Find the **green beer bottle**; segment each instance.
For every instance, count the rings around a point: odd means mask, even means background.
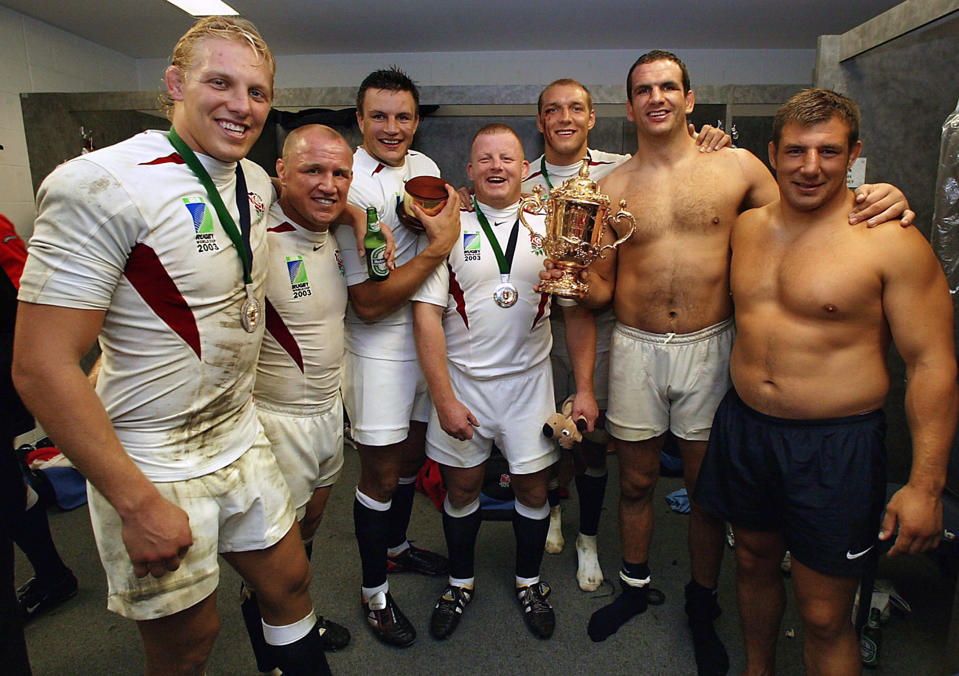
[[[386,239],[380,228],[379,221],[375,207],[367,207],[367,231],[364,241],[368,270],[368,275],[371,280],[379,282],[384,281],[389,277],[389,269],[385,258],[386,246]]]
[[[881,630],[880,626],[881,616],[881,612],[879,608],[872,607],[869,613],[867,623],[862,629],[860,642],[861,656],[863,665],[870,668],[874,668],[879,666],[879,660],[881,644]]]

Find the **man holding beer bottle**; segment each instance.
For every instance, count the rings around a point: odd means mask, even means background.
[[[348,201],[361,208],[375,208],[379,219],[392,228],[396,244],[396,267],[384,282],[369,278],[366,264],[356,254],[351,231],[336,233],[344,259],[350,303],[346,321],[346,353],[343,395],[362,467],[354,505],[354,521],[362,568],[362,601],[367,619],[377,638],[390,645],[404,647],[415,641],[416,631],[394,602],[386,578],[387,572],[410,571],[433,575],[446,573],[447,561],[441,556],[410,545],[406,537],[415,489],[415,476],[424,458],[424,436],[430,408],[429,393],[416,359],[409,298],[450,251],[459,229],[458,201],[451,187],[447,206],[437,216],[428,216],[418,208],[414,209],[425,230],[421,232],[400,225],[396,210],[406,181],[420,175],[439,176],[439,171],[432,159],[409,149],[418,124],[418,91],[409,77],[395,68],[372,72],[360,86],[357,99],[357,119],[364,141],[354,154],[354,178]]]

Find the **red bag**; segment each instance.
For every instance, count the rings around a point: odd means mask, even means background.
[[[27,251],[24,243],[17,233],[13,223],[0,213],[0,264],[15,288],[19,289],[19,285],[27,255]]]
[[[418,472],[416,482],[416,489],[428,496],[439,511],[443,511],[443,504],[447,493],[438,463],[431,459],[427,459]]]

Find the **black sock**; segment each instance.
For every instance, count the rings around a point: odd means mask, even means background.
[[[536,578],[539,574],[549,527],[549,515],[541,519],[531,519],[516,512],[514,507],[512,524],[516,540],[516,564],[515,573],[517,577],[526,578]]]
[[[317,623],[306,636],[290,644],[279,646],[270,646],[277,665],[285,676],[325,676],[331,674],[322,646],[321,638],[319,632],[320,627]]]
[[[651,576],[651,573],[647,562],[637,563],[631,563],[623,560],[621,571],[623,575],[635,580],[643,580]]]
[[[642,586],[631,586],[621,579],[622,592],[613,602],[594,612],[589,621],[587,630],[590,637],[594,642],[602,641],[618,631],[620,627],[633,617],[644,612],[648,605],[648,598],[649,582]],[[631,564],[624,561],[621,573],[633,579],[644,580],[650,577],[648,563]]]
[[[389,530],[389,512],[373,510],[365,506],[355,499],[354,504],[354,525],[360,556],[362,568],[362,586],[369,588],[377,587],[386,583],[387,567],[387,537]]]
[[[244,597],[241,602],[241,612],[254,655],[258,671],[263,672],[268,672],[276,668],[277,664],[271,649],[266,642],[264,637],[261,614],[258,607],[255,593],[247,588]]]
[[[31,508],[26,510],[20,518],[15,520],[11,528],[13,539],[26,556],[34,569],[36,577],[45,580],[57,580],[71,571],[62,561],[53,542],[45,509],[39,501]]]
[[[407,541],[407,531],[410,521],[413,502],[415,495],[415,483],[398,484],[392,497],[391,506],[388,512],[389,516],[389,530],[387,544],[389,548],[396,547]]]
[[[466,579],[474,577],[474,563],[475,545],[481,522],[481,510],[479,509],[464,517],[453,517],[444,510],[442,516],[444,532],[448,549],[450,578]]]
[[[717,591],[703,586],[692,580],[685,586],[685,608],[693,640],[698,676],[723,676],[729,671],[729,660],[727,652],[712,623],[721,613],[717,600]]]
[[[575,476],[575,480],[580,508],[580,519],[579,532],[585,535],[595,536],[598,532],[599,521],[604,499],[607,481],[607,473],[599,477],[583,474]]]
[[[560,488],[557,484],[557,486],[548,488],[547,495],[547,500],[550,507],[551,508],[558,506],[560,502]]]
[[[23,620],[15,592],[13,543],[9,536],[6,520],[14,517],[12,508],[6,513],[0,512],[0,663],[4,668],[4,672],[12,676],[30,676],[31,672],[23,629]],[[13,452],[0,448],[0,453],[9,453],[9,458],[0,458],[0,482],[12,484],[11,490],[23,491],[23,484],[19,477],[19,472],[13,463]],[[5,463],[13,466],[15,475],[11,474],[9,482],[4,481],[3,472],[6,468]],[[8,507],[14,494],[0,497],[2,509]]]

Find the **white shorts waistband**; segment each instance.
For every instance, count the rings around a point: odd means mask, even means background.
[[[722,321],[694,332],[682,334],[672,333],[661,334],[648,332],[618,322],[614,325],[616,331],[634,340],[660,345],[670,344],[677,345],[694,343],[714,337],[730,329],[734,324],[733,316]]]

